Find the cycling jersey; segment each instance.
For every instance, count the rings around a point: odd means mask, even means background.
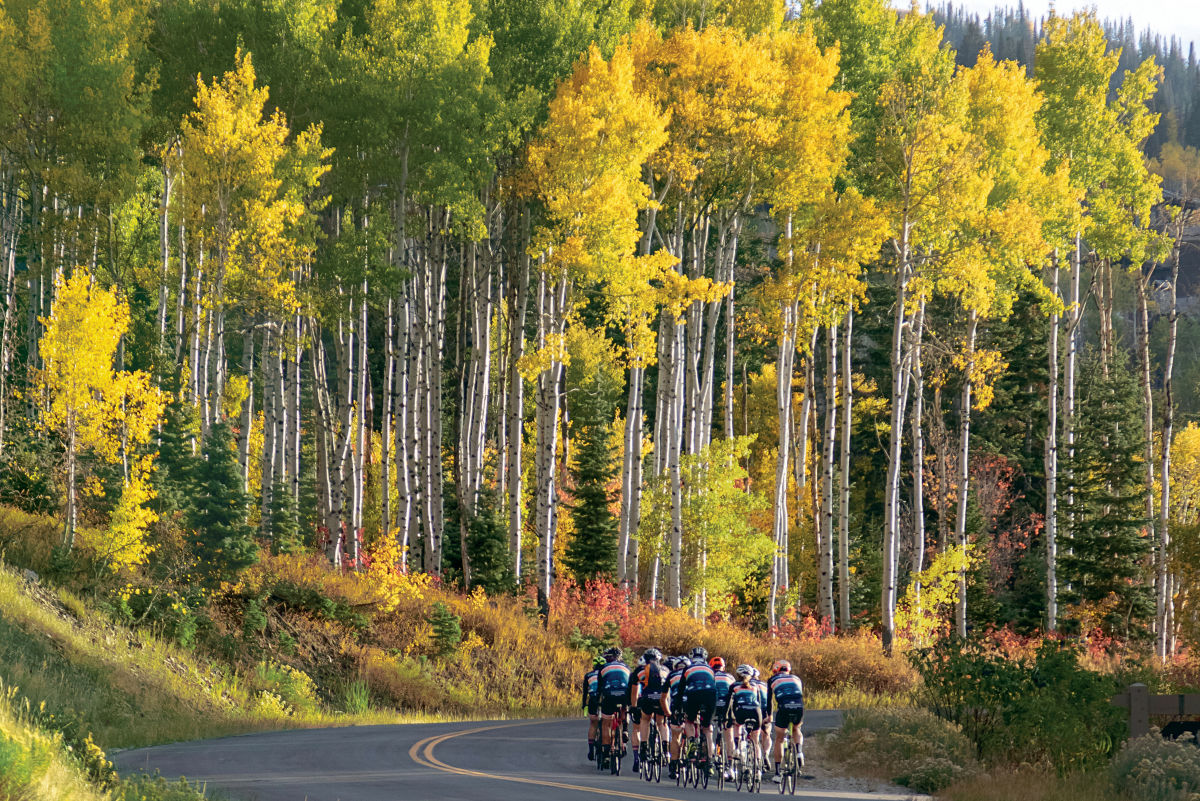
[[[725,708],[729,700],[730,693],[736,682],[736,680],[734,676],[722,670],[714,671],[714,678],[716,690],[716,705],[719,710]]]
[[[615,661],[605,665],[600,669],[598,679],[600,695],[610,697],[628,697],[630,682],[630,670],[622,661]]]
[[[700,661],[688,666],[684,672],[684,680],[686,692],[715,690],[716,684],[714,671],[705,662]]]
[[[768,684],[760,679],[756,678],[750,683],[754,686],[758,693],[760,707],[764,715],[767,714],[769,706],[768,701]]]
[[[761,722],[762,710],[760,706],[758,689],[752,684],[739,684],[732,686],[728,700],[728,712],[727,717],[742,725],[752,722],[757,725]]]
[[[681,683],[684,687],[684,715],[687,720],[705,728],[709,727],[716,707],[716,685],[714,672],[705,662],[698,660],[685,669]]]
[[[637,682],[639,686],[639,697],[651,699],[656,701],[660,699],[666,685],[666,670],[656,662],[644,666],[637,672]]]
[[[729,699],[729,706],[735,712],[744,711],[754,713],[761,711],[757,689],[752,685],[737,684],[732,688]]]
[[[672,725],[682,725],[683,720],[684,690],[685,685],[683,681],[684,669],[680,667],[670,673],[668,677],[667,683]]]
[[[803,707],[803,691],[801,679],[790,673],[779,673],[771,677],[768,683],[768,710],[775,706],[791,709]]]
[[[586,708],[589,715],[597,715],[599,706],[598,687],[598,681],[599,671],[595,668],[586,673],[582,682],[582,707]]]

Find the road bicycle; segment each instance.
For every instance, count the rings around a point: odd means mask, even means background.
[[[662,743],[659,734],[657,716],[649,715],[649,731],[647,739],[642,745],[643,750],[641,756],[641,775],[646,782],[661,782],[661,773],[664,756]]]
[[[714,719],[712,726],[712,733],[714,745],[714,754],[710,764],[715,766],[715,775],[717,790],[723,790],[725,781],[725,768],[726,756],[724,752],[723,739],[723,728],[720,719]]]
[[[761,791],[761,778],[762,764],[758,750],[744,732],[736,738],[734,749],[734,779],[736,789],[740,792],[744,787],[747,792],[756,793]]]
[[[607,767],[612,775],[619,775],[621,770],[622,762],[627,753],[628,733],[625,706],[620,706],[608,723],[602,722],[601,726],[609,725],[609,745],[601,745],[601,754],[597,762],[597,770],[603,772]]]
[[[785,735],[780,772],[781,780],[779,786],[781,795],[786,793],[795,794],[797,778],[804,759],[799,753],[788,731]]]
[[[702,787],[706,790],[709,783],[710,763],[706,741],[702,733],[698,731],[698,735],[689,737],[685,742],[681,758],[677,780],[677,786],[685,787],[690,783],[692,787]]]

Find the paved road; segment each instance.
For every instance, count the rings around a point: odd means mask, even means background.
[[[125,773],[158,771],[172,779],[182,775],[241,801],[518,801],[541,798],[556,801],[594,801],[605,798],[675,801],[713,797],[714,791],[680,790],[671,783],[649,784],[629,773],[629,760],[621,777],[600,775],[586,759],[585,721],[578,719],[507,722],[372,726],[263,733],[124,751],[113,756],[117,767]],[[817,800],[874,799],[898,801],[902,796],[851,794],[797,789],[797,797]],[[840,713],[810,711],[804,719],[807,732],[840,726]]]

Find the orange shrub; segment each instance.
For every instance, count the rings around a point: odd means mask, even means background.
[[[826,691],[851,686],[869,694],[888,695],[904,694],[912,689],[918,677],[902,654],[886,658],[879,637],[865,632],[833,637],[827,626],[812,616],[794,614],[781,623],[774,638],[725,622],[704,623],[680,609],[626,601],[625,593],[611,584],[591,582],[581,588],[564,581],[552,591],[549,630],[565,638],[576,628],[588,636],[601,637],[609,620],[618,626],[622,646],[639,651],[654,645],[668,654],[684,654],[700,644],[712,655],[723,657],[729,666],[750,662],[766,672],[775,659],[787,658],[808,689]]]

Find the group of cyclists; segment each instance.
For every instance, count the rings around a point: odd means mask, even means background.
[[[773,782],[780,783],[785,740],[790,737],[796,762],[803,767],[803,686],[786,659],[775,660],[765,682],[756,667],[743,663],[728,673],[722,657],[709,657],[706,649],[697,645],[687,656],[665,657],[658,648],[647,648],[633,668],[623,662],[621,649],[612,646],[597,657],[583,681],[583,704],[589,716],[588,758],[612,766],[612,773],[619,773],[620,743],[614,741],[613,717],[627,714],[632,727],[633,767],[635,774],[647,758],[651,727],[656,727],[659,741],[667,744],[668,778],[677,779],[681,767],[681,755],[688,738],[696,738],[702,747],[703,763],[699,768],[709,775],[732,779],[734,768],[731,762],[735,741],[742,737],[753,751],[753,765],[765,765],[768,753],[774,766]],[[755,775],[755,784],[763,777]]]

